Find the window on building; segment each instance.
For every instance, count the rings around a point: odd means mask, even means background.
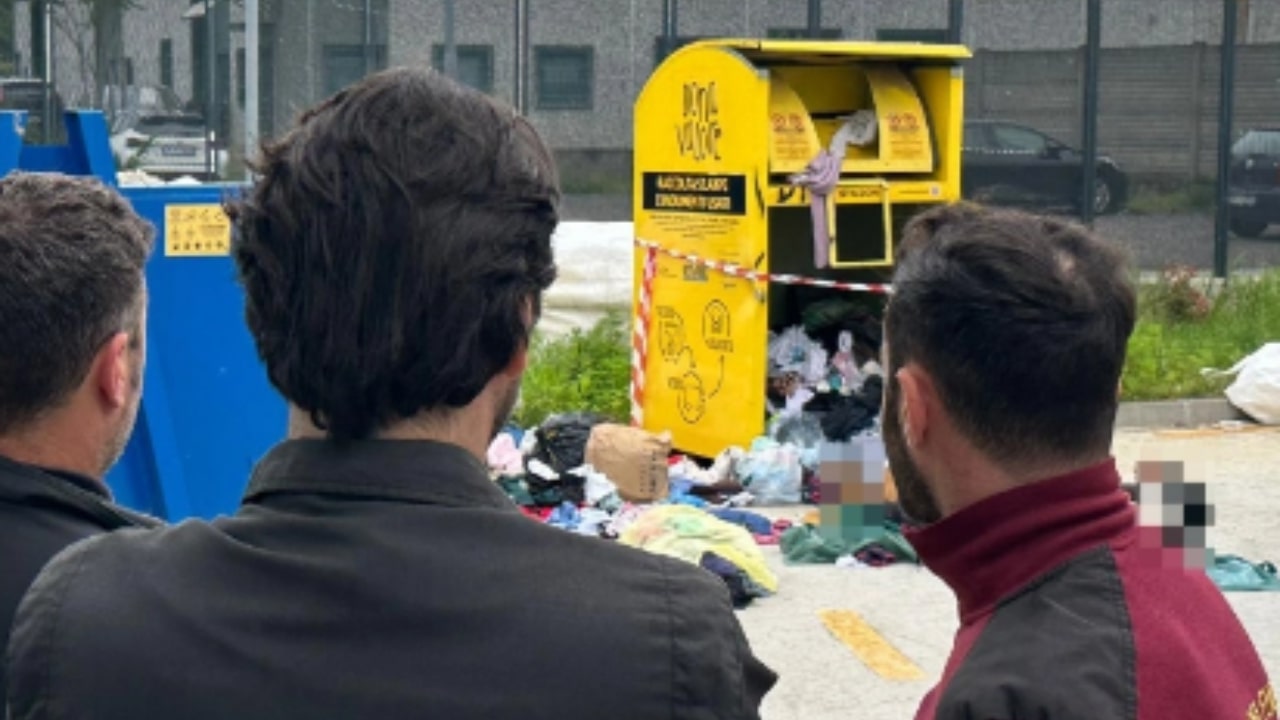
[[[174,68],[173,45],[172,40],[167,38],[160,41],[159,58],[159,65],[160,85],[164,87],[172,89],[174,85]]]
[[[192,84],[193,88],[192,97],[197,106],[201,108],[206,108],[209,101],[209,75],[208,58],[205,51],[207,42],[206,19],[201,16],[193,19],[190,23],[190,61]]]
[[[15,19],[14,2],[0,2],[0,75],[13,76],[18,74],[17,69],[18,67],[14,33]]]
[[[766,31],[766,38],[771,39],[810,39],[808,28],[771,28]],[[841,29],[837,28],[821,28],[819,31],[818,39],[823,40],[838,40],[843,38],[843,33]]]
[[[881,29],[877,31],[877,40],[883,42],[912,42],[938,44],[945,44],[948,40],[948,31],[944,29],[933,29],[929,28],[921,29],[900,28],[896,29]]]
[[[326,45],[323,49],[323,67],[324,91],[326,95],[331,95],[360,80],[368,74],[385,69],[387,61],[386,45],[369,45],[370,57],[366,63],[365,45],[356,45]]]
[[[590,110],[593,105],[594,77],[594,51],[592,47],[563,46],[543,46],[535,48],[535,57],[537,100],[537,108],[543,110]]]
[[[487,94],[492,93],[494,80],[493,61],[493,47],[489,45],[458,45],[456,49],[457,53],[457,79],[464,84]],[[433,48],[433,68],[443,72],[445,63],[445,46],[437,43]]]
[[[133,58],[126,57],[124,60],[124,81],[127,86],[131,86],[135,85],[135,68]]]
[[[45,49],[44,45],[45,35],[45,23],[46,15],[43,3],[35,1],[28,3],[31,44],[30,52],[32,64],[31,72],[34,77],[45,77]]]
[[[247,68],[246,61],[246,49],[242,47],[236,49],[236,90],[237,106],[241,108],[245,107]]]

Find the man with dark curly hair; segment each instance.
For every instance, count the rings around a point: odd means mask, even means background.
[[[916,720],[990,719],[1127,720],[1276,719],[1274,694],[1256,649],[1220,589],[1182,552],[1164,553],[1162,532],[1152,544],[1122,486],[1112,447],[1121,376],[1138,303],[1125,258],[1117,249],[1078,225],[1023,213],[963,204],[932,209],[908,222],[896,252],[894,292],[885,317],[883,436],[902,511],[917,526],[905,532],[924,564],[955,592],[960,625],[939,683],[921,702]]]
[[[699,568],[531,523],[489,479],[481,457],[515,405],[542,294],[556,276],[550,239],[558,221],[558,183],[550,154],[532,127],[508,107],[428,71],[399,69],[372,76],[307,112],[288,136],[266,148],[256,168],[261,180],[230,209],[236,230],[234,255],[247,296],[246,318],[271,381],[292,406],[289,436],[254,469],[242,507],[233,517],[89,543],[63,556],[40,577],[15,628],[12,718],[209,718],[751,718],[776,677],[753,658],[721,581]]]
[[[0,180],[0,650],[7,644],[11,622],[23,596],[40,570],[55,554],[83,538],[124,527],[156,525],[156,521],[115,505],[103,478],[121,455],[132,433],[140,401],[145,353],[146,296],[143,269],[152,248],[153,230],[120,195],[97,180],[50,174],[15,173]],[[6,687],[6,662],[0,652],[0,698]]]

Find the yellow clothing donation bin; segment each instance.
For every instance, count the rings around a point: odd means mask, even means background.
[[[804,304],[822,293],[883,300],[883,284],[891,275],[895,238],[908,218],[926,207],[959,199],[963,108],[963,60],[971,56],[964,47],[925,44],[738,40],[727,39],[696,42],[672,54],[656,69],[636,101],[634,146],[636,258],[633,408],[636,423],[653,432],[670,432],[675,448],[710,458],[730,446],[745,446],[765,430],[770,331],[796,322]]]

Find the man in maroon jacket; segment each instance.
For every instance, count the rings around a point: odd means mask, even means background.
[[[1276,720],[1275,697],[1255,648],[1225,599],[1202,571],[1163,561],[1139,537],[1135,509],[1124,491],[1110,450],[1119,381],[1137,303],[1122,255],[1074,224],[962,204],[929,212],[908,226],[898,253],[894,293],[886,318],[886,400],[883,412],[884,437],[903,511],[921,526],[907,534],[922,559],[957,595],[961,626],[939,685],[924,698],[916,718],[995,720],[1022,718],[1101,720]]]

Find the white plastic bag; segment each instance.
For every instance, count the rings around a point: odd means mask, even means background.
[[[815,386],[827,379],[828,354],[822,345],[809,338],[802,327],[796,326],[787,329],[780,334],[771,334],[769,344],[768,355],[773,366],[784,372],[793,372],[800,376],[806,385]]]
[[[750,450],[737,464],[735,470],[737,475],[759,504],[768,505],[797,504],[801,501],[803,474],[801,451],[794,446],[780,444],[769,438],[760,437],[754,441]]]
[[[1201,371],[1208,376],[1236,375],[1236,380],[1225,390],[1225,395],[1234,406],[1258,422],[1265,425],[1280,425],[1280,342],[1270,342],[1225,372],[1210,370]]]

